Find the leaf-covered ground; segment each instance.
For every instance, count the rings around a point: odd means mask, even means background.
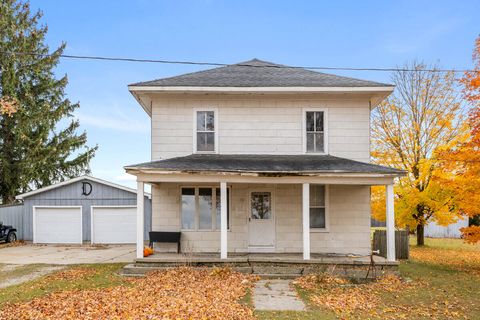
[[[413,246],[410,251],[410,259],[418,262],[444,266],[456,270],[468,272],[472,274],[480,275],[480,249],[478,246],[466,245],[459,245],[457,247],[441,246],[431,246],[419,247]],[[462,241],[458,239],[447,239],[448,243],[456,242],[451,240]],[[433,244],[438,243],[438,239],[431,239]]]
[[[426,239],[426,246],[422,248],[411,247],[411,260],[402,262],[400,266],[401,278],[387,277],[376,283],[358,284],[324,275],[306,277],[298,280],[295,286],[300,296],[308,304],[308,312],[252,311],[250,295],[254,279],[228,270],[218,269],[213,272],[184,268],[176,269],[163,273],[153,274],[144,279],[132,280],[116,275],[122,264],[105,264],[74,266],[21,285],[0,289],[0,319],[158,319],[270,319],[433,319],[480,319],[480,273],[480,262],[479,258],[480,246],[465,245],[461,240],[443,239]]]
[[[347,280],[325,275],[321,276],[304,276],[296,282],[297,287],[310,292],[309,300],[311,304],[333,311],[339,318],[358,319],[372,318],[377,319],[411,319],[413,314],[415,318],[446,318],[464,317],[466,309],[461,300],[456,298],[449,300],[436,301],[428,304],[421,302],[417,304],[403,303],[397,300],[400,296],[415,294],[415,290],[429,290],[428,284],[420,281],[405,281],[398,277],[390,275],[380,278],[375,282],[363,284],[354,284]]]
[[[356,284],[344,279],[340,279],[326,275],[308,276],[298,279],[295,284],[300,294],[310,306],[310,313],[315,313],[317,318],[332,317],[346,319],[480,319],[480,258],[480,246],[464,245],[461,240],[443,239],[429,239],[425,248],[411,247],[411,260],[402,262],[400,266],[401,278],[390,276],[382,278],[375,283],[361,284]],[[301,314],[295,314],[288,318],[295,319],[301,319]],[[262,318],[271,319],[261,314]]]
[[[30,301],[17,303],[5,304],[0,312],[0,319],[253,319],[252,309],[238,302],[252,286],[254,278],[225,269],[216,269],[212,271],[184,268],[178,268],[163,272],[153,273],[144,278],[129,280],[129,285],[123,284],[112,287],[91,289],[56,291],[44,296],[38,297]],[[78,268],[61,272],[46,278],[46,282],[67,279],[75,281],[94,275],[88,269]],[[36,284],[42,286],[41,282]]]

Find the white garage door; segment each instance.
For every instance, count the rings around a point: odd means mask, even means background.
[[[77,206],[73,207],[67,207],[53,206],[51,207],[33,207],[33,239],[34,243],[50,243],[73,244],[82,244],[82,208]]]
[[[136,206],[108,206],[110,207],[93,206],[91,210],[91,235],[92,243],[116,244],[131,243],[136,243]]]

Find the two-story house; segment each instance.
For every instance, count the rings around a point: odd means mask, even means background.
[[[250,61],[203,71],[129,85],[129,89],[151,119],[151,161],[125,167],[127,172],[136,176],[138,183],[138,210],[142,210],[144,183],[150,184],[152,189],[152,231],[181,231],[183,251],[218,253],[223,260],[231,253],[299,253],[309,260],[311,253],[330,253],[367,255],[371,253],[370,227],[370,186],[386,184],[388,261],[395,261],[394,238],[393,180],[404,172],[396,169],[370,164],[370,112],[395,89],[392,85],[316,72],[305,69],[280,65],[255,59]],[[137,256],[142,258],[143,240],[143,215],[139,214],[137,222]]]

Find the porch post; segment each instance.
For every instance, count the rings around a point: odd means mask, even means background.
[[[395,261],[396,259],[395,254],[396,256],[395,249],[395,231],[394,208],[394,191],[393,184],[388,184],[390,185],[386,185],[386,219],[387,253],[387,261]]]
[[[310,197],[309,193],[310,187],[309,183],[303,183],[302,188],[303,188],[302,193],[302,203],[303,237],[303,260],[310,260],[310,220]]]
[[[227,259],[227,227],[228,229],[227,222],[227,183],[225,182],[221,182],[220,185],[220,192],[221,200],[220,198],[221,208],[220,222],[221,228],[220,251],[221,259]]]
[[[137,235],[136,242],[136,258],[138,259],[143,258],[144,238],[144,182],[140,181],[137,181],[137,210],[136,229],[137,227],[136,234]]]

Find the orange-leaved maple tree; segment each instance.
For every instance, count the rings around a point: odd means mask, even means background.
[[[398,180],[395,186],[395,222],[398,227],[406,227],[416,230],[418,246],[424,244],[424,226],[431,220],[443,225],[447,225],[462,217],[462,213],[453,204],[453,190],[445,188],[434,177],[442,177],[445,173],[435,156],[438,150],[447,150],[466,141],[468,131],[462,112],[462,102],[457,89],[454,73],[430,72],[435,66],[428,68],[424,64],[415,62],[403,68],[414,71],[401,70],[394,72],[392,79],[396,87],[395,92],[372,112],[372,158],[376,163],[390,166],[405,170],[408,174]],[[385,220],[384,189],[372,188],[372,213],[374,218],[381,221]]]
[[[454,202],[456,207],[467,217],[474,218],[480,214],[480,35],[477,39],[473,55],[474,69],[465,73],[463,77],[460,81],[463,85],[463,91],[465,99],[473,106],[469,113],[469,119],[470,135],[468,140],[443,152],[439,152],[438,156],[441,160],[441,164],[444,171],[454,175],[454,179],[437,179],[444,187],[452,190],[455,198]],[[473,225],[461,229],[465,242],[472,243],[480,242],[480,226]]]

